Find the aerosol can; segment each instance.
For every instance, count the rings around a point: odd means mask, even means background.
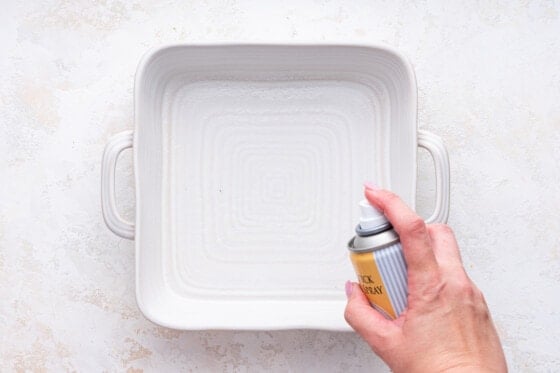
[[[351,260],[358,278],[361,288],[373,307],[390,319],[395,319],[403,312],[407,305],[407,270],[399,237],[385,216],[367,201],[363,200],[359,204],[361,214],[359,223],[355,228],[356,236],[351,239],[348,245]]]

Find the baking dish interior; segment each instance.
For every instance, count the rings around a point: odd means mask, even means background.
[[[384,48],[362,46],[258,45],[181,46],[164,47],[149,53],[139,65],[135,89],[135,164],[137,196],[136,248],[138,304],[147,317],[160,324],[181,329],[265,329],[294,328],[347,329],[342,316],[345,300],[342,288],[346,280],[354,278],[345,247],[357,220],[357,203],[362,197],[362,181],[371,180],[400,194],[409,204],[414,205],[416,170],[416,87],[411,67],[399,54]]]

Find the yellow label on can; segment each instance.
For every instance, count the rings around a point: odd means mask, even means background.
[[[393,319],[395,319],[396,315],[392,305],[385,285],[381,277],[373,252],[359,253],[354,253],[350,253],[350,257],[358,278],[362,290],[370,302],[373,306]]]

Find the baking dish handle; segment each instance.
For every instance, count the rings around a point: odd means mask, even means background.
[[[134,239],[135,229],[134,224],[125,220],[117,211],[115,193],[115,175],[116,163],[121,152],[124,150],[133,146],[133,131],[123,131],[111,137],[104,150],[102,162],[101,189],[101,197],[103,217],[108,228],[117,235],[129,239]]]
[[[428,151],[431,155],[434,162],[436,178],[436,201],[434,213],[426,220],[426,223],[446,223],[449,215],[450,195],[450,170],[448,154],[441,138],[425,130],[419,130],[418,135],[418,145]]]

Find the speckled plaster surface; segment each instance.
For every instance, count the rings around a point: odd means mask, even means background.
[[[560,3],[547,1],[497,2],[453,1],[449,2],[301,1],[252,1],[98,1],[47,1],[3,2],[0,17],[0,181],[0,371],[16,371],[388,371],[361,340],[353,334],[310,331],[257,332],[181,332],[154,326],[139,313],[134,300],[133,242],[115,237],[102,223],[99,194],[100,161],[104,144],[113,133],[133,127],[133,78],[137,62],[147,49],[167,42],[333,40],[363,43],[380,41],[398,48],[408,55],[416,68],[419,91],[419,125],[444,137],[450,153],[452,177],[450,223],[456,231],[468,271],[486,295],[504,345],[511,372],[554,372],[560,365],[557,345],[560,338],[560,216]],[[128,217],[134,214],[131,156],[128,152],[118,166],[118,198]],[[429,157],[422,152],[419,163],[418,209],[429,214],[433,181]]]

